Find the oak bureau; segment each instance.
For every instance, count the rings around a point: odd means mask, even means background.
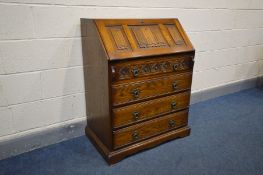
[[[127,156],[137,152],[157,145],[169,140],[186,136],[190,134],[190,129],[188,125],[188,111],[195,51],[185,32],[177,19],[81,19],[82,47],[84,64],[88,66],[85,67],[85,86],[87,94],[86,106],[87,108],[87,121],[86,134],[90,139],[109,164],[114,164]]]

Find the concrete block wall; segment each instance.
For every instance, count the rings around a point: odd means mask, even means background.
[[[85,93],[83,75],[83,70],[89,66],[83,64],[81,48],[80,27],[80,18],[179,18],[196,49],[196,63],[194,71],[193,92],[197,92],[239,81],[263,75],[263,0],[157,0],[153,1],[147,0],[142,1],[104,0],[77,0],[73,1],[65,0],[0,0],[0,142],[53,127],[58,127],[66,123],[73,123],[77,121],[85,121],[86,116],[85,105]]]

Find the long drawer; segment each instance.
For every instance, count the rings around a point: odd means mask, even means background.
[[[111,66],[112,76],[112,80],[113,82],[123,80],[135,79],[140,77],[144,77],[169,73],[173,72],[178,73],[186,71],[191,71],[193,68],[193,55],[191,54],[186,54],[188,55],[183,55],[177,56],[173,55],[167,56],[160,56],[144,58],[144,59],[121,62],[112,63]]]
[[[148,99],[153,97],[157,97],[162,95],[171,94],[179,91],[186,90],[190,89],[191,85],[192,73],[188,72],[188,73],[181,74],[168,76],[164,76],[156,78],[149,79],[147,80],[128,83],[115,85],[112,85],[112,102],[113,106],[116,106],[145,99]]]
[[[119,130],[118,130],[113,133],[113,137],[114,149],[133,143],[141,140],[146,139],[159,134],[181,127],[186,126],[188,121],[188,110],[186,110],[164,116],[160,118],[155,119],[139,124],[135,125]]]
[[[189,104],[190,98],[190,91],[186,91],[188,92],[185,92],[169,96],[152,100],[122,107],[113,109],[113,127],[116,128],[129,125],[129,124],[133,124],[147,119],[156,117],[160,115],[165,114],[179,110],[187,108]]]

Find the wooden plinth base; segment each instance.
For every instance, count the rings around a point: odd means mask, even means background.
[[[189,127],[185,127],[159,135],[150,139],[145,140],[140,142],[117,150],[112,150],[114,151],[109,150],[100,140],[90,128],[86,127],[86,134],[90,139],[97,149],[102,155],[109,165],[114,164],[120,161],[129,155],[133,154],[140,151],[153,147],[167,141],[177,138],[181,138],[189,135],[190,133],[190,129]]]

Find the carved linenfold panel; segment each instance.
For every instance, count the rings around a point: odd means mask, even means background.
[[[111,37],[113,44],[114,42],[114,46],[115,46],[117,51],[128,51],[130,50],[130,46],[127,39],[122,27],[120,26],[110,26],[112,27],[107,27]]]
[[[153,48],[164,47],[168,47],[168,45],[164,38],[158,25],[150,25],[148,26],[129,26],[138,44],[138,47],[141,48]]]
[[[179,57],[177,58],[169,57],[165,59],[152,62],[147,62],[139,63],[141,62],[136,62],[132,64],[117,64],[114,66],[114,70],[116,70],[116,76],[113,78],[116,80],[122,80],[145,76],[163,73],[173,72],[184,71],[192,69],[193,62],[191,57]]]
[[[171,36],[174,41],[175,45],[179,46],[181,45],[185,45],[184,41],[181,35],[178,30],[174,24],[168,24],[164,25],[166,26]]]
[[[177,53],[194,51],[193,47],[182,27],[177,19],[145,19],[141,20],[121,19],[114,21],[106,19],[100,19],[95,22],[99,33],[104,44],[106,49],[109,60],[120,60],[128,58],[148,56],[164,54],[173,54]]]

